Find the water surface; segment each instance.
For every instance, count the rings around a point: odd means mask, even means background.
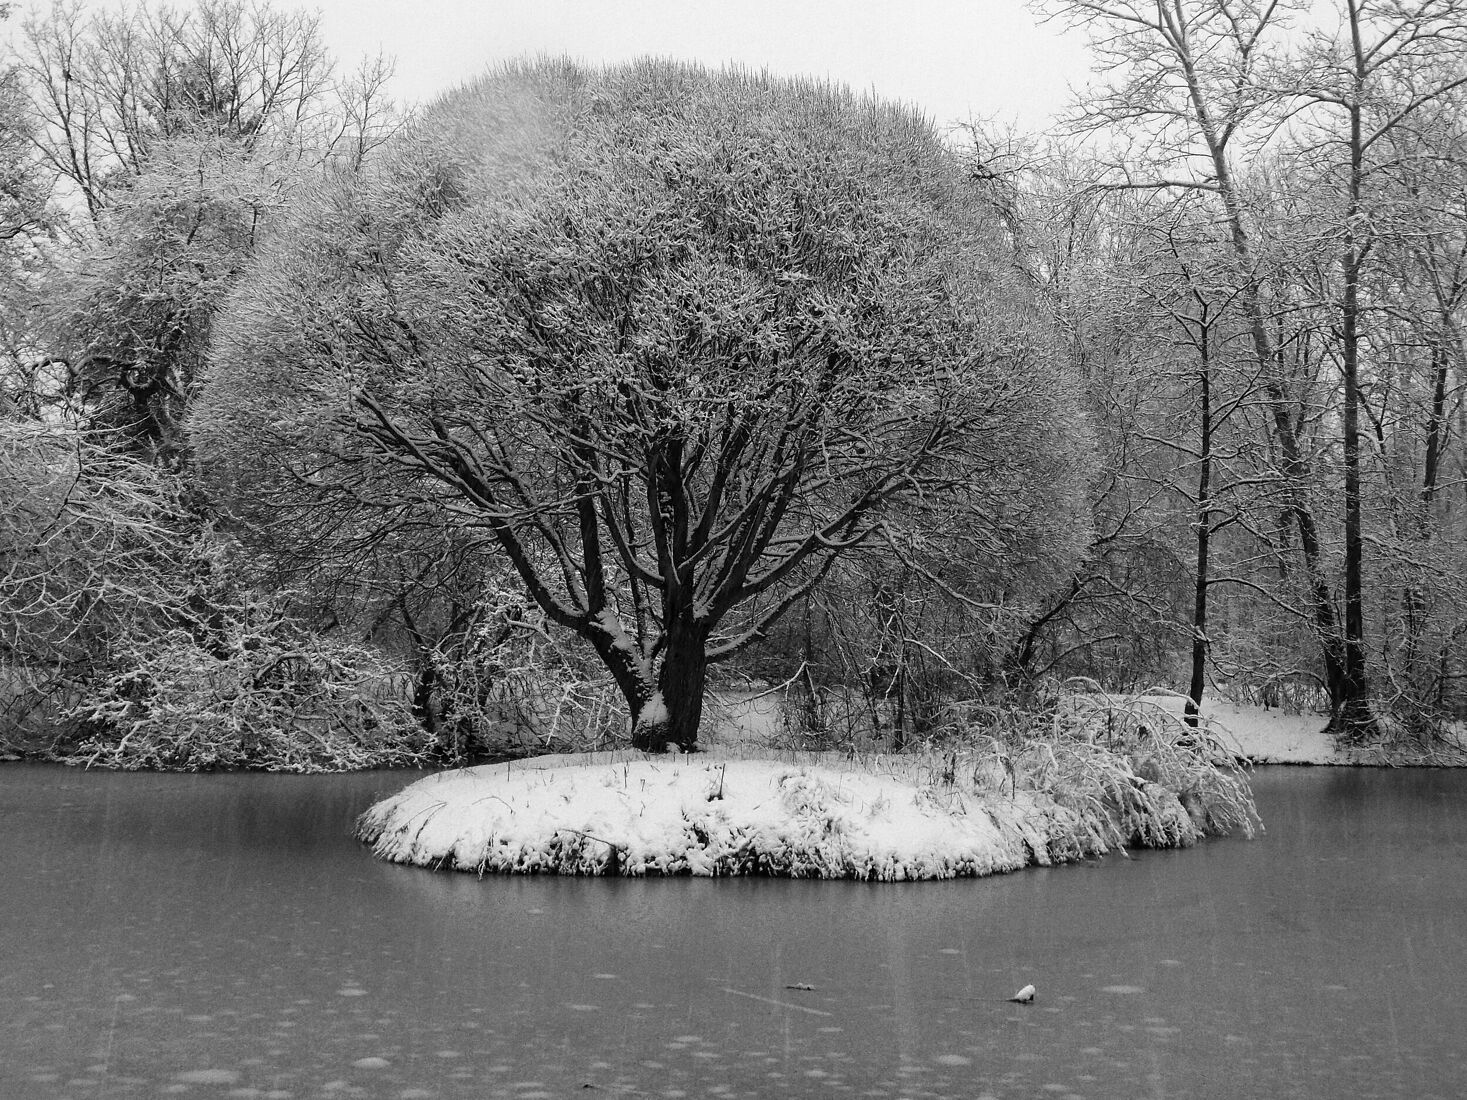
[[[116,774],[14,764],[0,768],[0,1097],[333,1097],[436,1098],[610,1096],[1127,1097],[1461,1097],[1467,1085],[1467,772],[1260,769],[1254,781],[1268,832],[1263,838],[982,880],[918,884],[478,878],[380,864],[349,836],[353,815],[410,777],[383,773],[326,777]],[[1028,1008],[1003,999],[1031,981],[1040,995]]]

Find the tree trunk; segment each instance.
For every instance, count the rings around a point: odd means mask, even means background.
[[[1375,727],[1369,704],[1369,685],[1364,634],[1363,564],[1363,528],[1359,447],[1360,386],[1359,381],[1359,283],[1368,242],[1362,247],[1355,228],[1362,198],[1364,153],[1361,100],[1367,72],[1362,47],[1359,9],[1352,1],[1348,8],[1355,64],[1355,94],[1349,109],[1350,135],[1349,203],[1344,222],[1344,246],[1341,257],[1343,292],[1340,306],[1343,387],[1342,448],[1344,471],[1344,618],[1342,695],[1332,701],[1332,728],[1342,735],[1357,737]]]
[[[1364,638],[1363,581],[1363,530],[1358,429],[1360,399],[1358,357],[1358,296],[1359,258],[1352,241],[1343,262],[1345,282],[1342,306],[1342,362],[1343,386],[1342,433],[1344,476],[1344,606],[1343,670],[1340,698],[1332,699],[1333,725],[1342,734],[1357,734],[1374,726],[1369,707],[1369,685]]]
[[[660,753],[672,742],[683,752],[696,751],[706,682],[706,628],[685,616],[668,624],[665,646],[655,688],[640,705],[633,704],[633,747],[645,752]]]
[[[1200,706],[1205,685],[1205,672],[1207,653],[1207,601],[1209,588],[1211,517],[1212,418],[1211,401],[1211,383],[1208,329],[1203,327],[1199,341],[1200,419],[1200,466],[1197,495],[1196,564],[1194,591],[1193,634],[1190,684],[1184,713],[1186,722],[1195,727],[1199,724]]]
[[[1434,527],[1433,506],[1438,484],[1446,410],[1448,359],[1442,346],[1434,346],[1431,351],[1432,369],[1432,394],[1423,465],[1422,483],[1415,506],[1411,535],[1417,543],[1416,557],[1426,560]],[[1407,582],[1403,596],[1406,635],[1403,646],[1403,672],[1418,703],[1426,703],[1426,694],[1421,689],[1424,683],[1421,648],[1422,639],[1431,611],[1424,583],[1419,575]]]
[[[414,718],[422,729],[436,739],[438,732],[437,722],[433,706],[433,697],[436,686],[437,676],[436,669],[429,655],[424,654],[422,665],[415,679],[411,709]]]
[[[1032,665],[1040,634],[1046,626],[1072,604],[1085,587],[1085,582],[1078,573],[1071,577],[1069,588],[1045,611],[1030,621],[1022,634],[1003,656],[1002,665],[1006,679],[1027,683],[1033,678]]]

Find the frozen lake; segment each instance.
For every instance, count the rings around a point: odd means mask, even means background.
[[[50,766],[0,766],[0,1097],[442,1098],[603,1096],[1130,1097],[1460,1097],[1467,1075],[1467,772],[1260,768],[1253,780],[1268,833],[1258,840],[1215,840],[1195,849],[987,879],[911,884],[770,881],[487,879],[380,864],[349,836],[354,814],[411,779],[403,773],[320,777],[87,773]],[[1004,999],[1032,981],[1039,1000],[1026,1008]]]

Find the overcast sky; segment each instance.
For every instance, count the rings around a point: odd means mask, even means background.
[[[397,58],[396,94],[402,101],[426,100],[481,71],[495,60],[543,52],[562,53],[591,62],[617,61],[648,54],[698,60],[713,65],[732,61],[781,73],[821,76],[917,105],[942,126],[977,115],[1037,129],[1064,106],[1070,85],[1083,86],[1088,73],[1082,39],[1039,24],[1021,0],[340,0],[286,0],[281,5],[321,9],[324,33],[344,65],[378,49]]]

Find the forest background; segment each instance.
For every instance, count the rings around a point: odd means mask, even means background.
[[[964,462],[984,451],[943,452],[940,478],[864,504],[855,524],[837,529],[825,485],[777,477],[825,539],[729,603],[730,645],[698,639],[697,696],[709,655],[714,688],[777,684],[801,744],[836,744],[876,734],[898,749],[1001,714],[1037,713],[1063,681],[1186,693],[1192,712],[1207,694],[1320,713],[1343,743],[1429,744],[1467,710],[1463,298],[1467,291],[1467,5],[1441,0],[1288,4],[1215,0],[1051,4],[1048,12],[1088,30],[1100,78],[1062,127],[1037,135],[971,123],[947,134],[932,171],[954,174],[988,230],[968,241],[993,286],[981,307],[1001,333],[1023,336],[1037,400],[1012,406],[1037,417],[1016,462]],[[129,766],[349,766],[626,740],[661,747],[644,705],[665,683],[675,615],[663,582],[639,634],[646,683],[619,685],[600,611],[636,604],[637,556],[583,621],[561,618],[525,581],[558,568],[552,543],[517,562],[503,539],[445,507],[429,471],[362,519],[361,493],[318,497],[319,471],[283,462],[274,484],[231,448],[211,386],[269,420],[276,394],[243,369],[241,317],[258,322],[262,279],[325,196],[362,193],[394,177],[445,108],[405,112],[390,100],[390,63],[337,66],[312,15],[223,0],[187,8],[58,6],[20,14],[0,86],[0,607],[1,749]],[[873,477],[877,461],[851,430],[846,468]],[[578,521],[556,503],[537,512],[557,533]],[[657,455],[643,447],[637,476],[656,483]]]

